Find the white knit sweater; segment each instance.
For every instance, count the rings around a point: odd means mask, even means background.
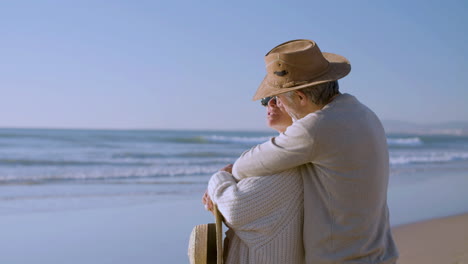
[[[223,171],[214,174],[209,181],[208,192],[212,200],[217,204],[219,211],[223,214],[227,226],[231,228],[230,232],[234,231],[229,243],[226,264],[250,263],[263,264],[304,264],[304,256],[302,239],[303,221],[303,187],[302,178],[297,169],[292,169],[269,177],[252,177],[236,182],[232,175]]]

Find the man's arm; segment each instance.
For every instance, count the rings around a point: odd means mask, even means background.
[[[314,149],[314,140],[310,133],[303,123],[299,121],[293,124],[283,133],[276,137],[245,152],[238,158],[233,167],[233,175],[238,179],[254,176],[263,176],[272,175],[280,172],[289,169],[311,162]]]

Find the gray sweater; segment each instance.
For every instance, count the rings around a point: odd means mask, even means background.
[[[389,172],[389,158],[385,132],[377,116],[353,96],[346,93],[338,96],[321,110],[314,112],[295,122],[285,132],[274,138],[245,152],[234,164],[233,174],[238,180],[253,176],[266,176],[303,165],[299,168],[303,176],[304,188],[304,221],[303,234],[306,263],[316,264],[347,263],[395,263],[398,256],[397,250],[391,234],[387,201],[387,191]]]

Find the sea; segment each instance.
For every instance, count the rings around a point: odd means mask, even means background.
[[[196,194],[202,194],[211,175],[228,164],[233,163],[242,152],[275,136],[273,131],[254,132],[242,131],[101,130],[43,129],[4,129],[0,130],[0,215],[19,214],[35,211],[73,210],[94,207],[94,208],[153,202],[163,197]],[[468,211],[468,136],[445,135],[387,134],[390,157],[390,180],[388,196],[389,205],[396,224],[404,223],[432,217],[459,213]]]

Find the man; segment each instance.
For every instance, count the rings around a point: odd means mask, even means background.
[[[304,264],[304,258],[302,232],[303,222],[303,184],[299,168],[292,168],[267,177],[250,177],[237,182],[230,172],[230,165],[211,176],[208,186],[207,195],[204,196],[203,203],[208,204],[208,195],[213,200],[224,217],[225,224],[230,228],[226,235],[228,239],[227,250],[224,254],[226,264],[250,263],[261,264]],[[267,122],[269,126],[279,132],[283,132],[291,125],[292,121],[289,115],[276,105],[276,98],[262,99],[262,105],[267,106]]]
[[[272,96],[277,96],[279,106],[285,109],[295,121],[285,132],[274,138],[243,153],[233,166],[233,175],[239,180],[253,176],[272,175],[282,171],[298,167],[303,176],[304,188],[304,217],[303,238],[306,262],[311,264],[352,263],[395,263],[398,255],[390,230],[387,202],[387,190],[389,171],[389,160],[385,132],[377,116],[354,97],[348,94],[340,94],[337,80],[347,75],[351,69],[349,61],[342,56],[330,53],[322,53],[315,42],[310,40],[294,40],[282,44],[272,49],[265,57],[267,74],[254,96],[254,100]]]

